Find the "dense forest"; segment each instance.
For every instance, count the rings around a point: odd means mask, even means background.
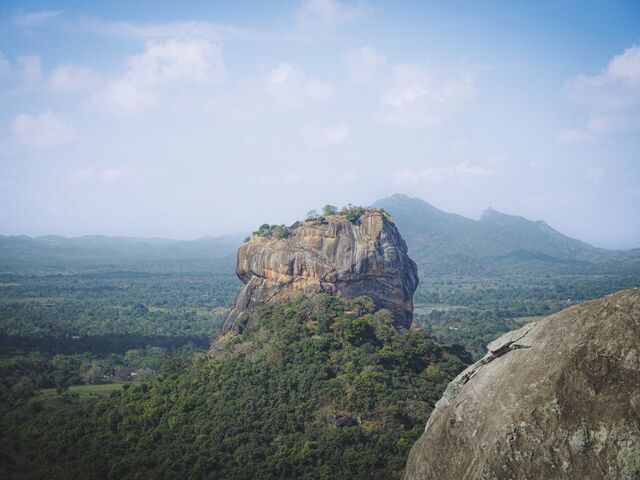
[[[191,363],[179,362],[166,363],[158,374],[99,399],[68,394],[52,397],[13,390],[2,398],[3,425],[0,434],[3,448],[2,476],[6,478],[314,478],[337,479],[368,478],[400,478],[409,448],[421,433],[430,412],[446,385],[471,359],[462,348],[441,348],[423,330],[400,335],[390,325],[389,311],[377,310],[366,296],[343,302],[327,294],[261,307],[257,324],[217,349],[215,356],[196,355]]]
[[[46,238],[35,241],[3,236],[0,241],[0,471],[2,478],[385,478],[399,478],[409,448],[423,428],[432,406],[453,376],[468,363],[484,355],[487,342],[531,320],[588,299],[640,285],[639,272],[607,263],[605,268],[571,268],[564,262],[560,271],[540,262],[540,257],[510,260],[509,268],[479,271],[456,267],[444,272],[419,262],[420,283],[414,297],[414,323],[423,328],[401,336],[388,329],[386,312],[377,310],[365,299],[343,301],[324,296],[263,308],[259,324],[209,357],[208,352],[241,284],[234,274],[234,255],[229,253],[235,239],[174,242],[100,238],[70,239]],[[409,253],[420,246],[414,239]]]

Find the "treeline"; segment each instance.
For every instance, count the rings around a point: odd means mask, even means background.
[[[46,274],[40,275],[10,274],[0,275],[0,334],[7,336],[34,337],[58,337],[112,335],[178,336],[211,336],[224,319],[240,283],[232,274],[208,275],[137,272],[105,272],[97,273],[79,272],[71,274]]]
[[[177,363],[188,364],[195,353],[207,351],[200,346],[188,343],[176,348],[166,348],[147,346],[141,348],[128,350],[122,353],[98,354],[87,351],[83,353],[69,354],[32,352],[27,354],[17,354],[0,357],[0,402],[6,405],[19,404],[39,395],[41,390],[55,388],[58,393],[64,393],[70,386],[83,385],[98,385],[110,383],[119,383],[138,382],[165,369],[169,365]]]

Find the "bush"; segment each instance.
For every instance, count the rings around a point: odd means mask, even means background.
[[[347,220],[353,223],[357,222],[366,210],[362,207],[354,206],[351,204],[346,205],[348,206],[343,207],[339,214],[344,215]]]
[[[254,236],[269,238],[273,238],[282,239],[288,238],[289,234],[288,228],[284,225],[275,225],[263,224],[255,231],[253,233]]]
[[[336,207],[332,205],[328,204],[323,207],[322,212],[323,216],[328,217],[326,216],[331,216],[336,214],[338,210],[337,207]]]

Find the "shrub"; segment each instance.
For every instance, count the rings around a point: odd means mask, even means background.
[[[328,216],[335,215],[338,211],[337,207],[336,207],[332,205],[328,204],[323,207],[322,212],[323,216],[327,217]]]
[[[289,234],[288,228],[284,225],[275,225],[263,224],[257,230],[253,232],[253,235],[261,237],[283,239],[288,238]]]

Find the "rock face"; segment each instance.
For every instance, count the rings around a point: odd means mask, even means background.
[[[238,296],[235,304],[223,326],[223,332],[240,331],[252,322],[256,307],[262,304],[281,300],[293,294],[325,292],[349,298],[364,295],[370,296],[378,308],[385,308],[391,311],[394,324],[399,330],[408,329],[412,323],[413,295],[418,283],[416,264],[408,257],[406,245],[389,216],[380,209],[369,209],[363,211],[358,219],[350,221],[343,215],[332,215],[321,221],[298,222],[287,229],[289,237],[282,239],[254,236],[238,250],[236,274],[245,284]]]
[[[405,479],[457,480],[462,479],[640,479],[640,289],[631,289],[573,307],[509,333],[489,345],[489,354],[458,376],[450,385],[432,413],[424,433],[411,450],[405,472]]]

